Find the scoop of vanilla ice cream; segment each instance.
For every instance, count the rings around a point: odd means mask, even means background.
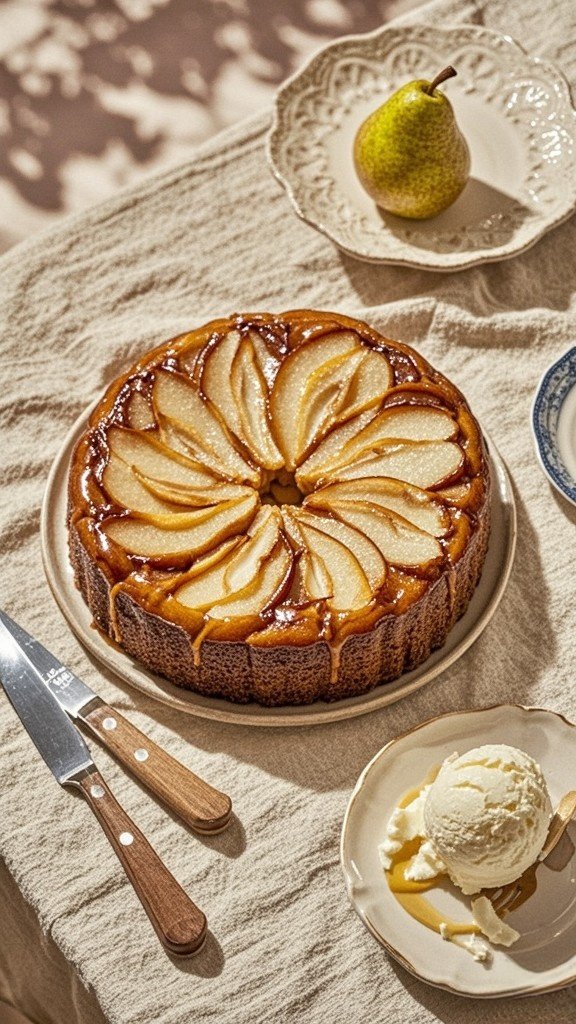
[[[444,864],[452,880],[467,894],[478,892],[481,888],[499,886],[515,880],[535,861],[546,839],[552,812],[549,794],[539,765],[525,752],[505,744],[482,745],[461,755],[455,754],[444,761],[436,778],[427,792],[424,810],[424,832],[434,851]]]

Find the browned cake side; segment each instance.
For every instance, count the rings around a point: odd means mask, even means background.
[[[440,578],[422,599],[401,616],[387,614],[371,631],[346,638],[340,652],[340,663],[336,680],[332,681],[332,660],[329,645],[322,640],[305,646],[256,647],[244,642],[204,641],[200,650],[200,664],[196,667],[190,636],[184,628],[143,609],[130,596],[120,593],[114,603],[119,642],[125,651],[148,668],[182,686],[208,696],[220,696],[239,703],[254,701],[267,706],[311,703],[316,700],[334,701],[368,692],[380,683],[391,681],[425,661],[433,650],[443,645],[452,626],[465,612],[480,578],[488,546],[490,518],[487,512],[465,555],[455,567],[452,601],[447,577]],[[110,586],[83,546],[76,530],[72,527],[70,553],[78,585],[99,626],[106,632],[110,632],[109,598]]]
[[[275,317],[235,318],[217,323],[162,347],[113,385],[91,418],[90,427],[77,447],[70,474],[70,556],[79,588],[99,627],[141,664],[179,685],[206,695],[271,706],[337,700],[361,694],[421,664],[433,650],[443,644],[455,621],[465,612],[481,574],[488,543],[490,524],[490,485],[487,458],[479,430],[459,392],[409,348],[382,338],[364,324],[335,315],[300,312]],[[415,382],[395,378],[383,403],[405,390],[413,406],[421,402],[448,411],[460,425],[453,441],[461,445],[464,458],[458,472],[426,491],[452,523],[440,540],[443,556],[411,570],[397,564],[388,567],[386,582],[365,610],[346,616],[328,608],[329,600],[303,600],[301,579],[295,591],[294,569],[274,605],[268,606],[262,614],[205,628],[206,616],[184,609],[174,599],[173,580],[187,579],[187,571],[207,556],[205,550],[169,566],[160,559],[133,556],[103,534],[101,524],[123,517],[103,485],[103,468],[108,464],[107,433],[111,424],[132,430],[126,411],[127,393],[147,394],[143,382],[153,369],[190,352],[207,348],[232,325],[245,324],[270,329],[275,337],[301,333],[279,361],[299,346],[325,337],[327,331],[357,330],[364,345],[386,344],[385,353],[400,352],[398,367],[413,359]],[[304,557],[291,537],[292,558],[300,567]],[[323,478],[303,505],[332,481]],[[291,612],[288,628],[278,610]],[[157,427],[152,422],[142,429],[153,435]],[[301,326],[316,331],[310,341]],[[186,355],[189,365],[198,368],[197,351],[193,361]],[[456,493],[457,488],[468,489],[466,497]],[[313,514],[327,514],[311,506]]]

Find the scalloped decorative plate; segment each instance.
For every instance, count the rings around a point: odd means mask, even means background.
[[[461,657],[488,625],[502,598],[512,567],[516,541],[516,512],[513,491],[505,465],[490,438],[483,432],[489,448],[492,479],[492,519],[488,551],[481,578],[466,613],[452,628],[444,645],[436,651],[421,665],[392,682],[380,685],[368,693],[332,703],[319,701],[312,704],[265,707],[254,703],[236,704],[221,698],[207,697],[182,688],[151,672],[107,639],[93,625],[91,614],[76,586],[68,555],[67,506],[67,480],[72,452],[87,423],[93,404],[73,425],[51,469],[43,501],[41,517],[41,543],[44,568],[49,586],[57,603],[72,629],[89,653],[126,683],[150,697],[188,714],[225,722],[256,726],[314,725],[361,715],[394,702],[424,686]]]
[[[536,392],[532,408],[531,421],[536,450],[542,469],[554,487],[573,504],[576,505],[576,345],[565,353],[545,371]]]
[[[576,115],[566,80],[554,66],[528,54],[511,38],[472,24],[448,30],[428,25],[386,27],[366,35],[345,37],[322,49],[278,91],[267,151],[272,170],[285,188],[298,215],[351,255],[370,262],[399,264],[437,271],[450,271],[512,257],[533,245],[542,235],[569,217],[576,207]],[[380,211],[361,186],[353,166],[353,141],[360,123],[400,86],[415,78],[431,78],[446,64],[453,64],[459,73],[445,88],[472,153],[471,178],[457,201],[436,217],[422,221],[403,219]]]
[[[508,920],[522,935],[511,948],[494,947],[491,964],[476,963],[467,951],[447,941],[409,916],[389,890],[378,856],[378,846],[384,837],[389,816],[401,796],[424,778],[428,770],[456,750],[463,751],[487,743],[508,743],[528,752],[541,764],[554,807],[576,774],[576,726],[551,710],[500,704],[489,708],[445,715],[425,722],[387,744],[364,769],[350,799],[343,823],[340,856],[349,899],[368,930],[405,969],[428,983],[458,994],[485,998],[503,996],[534,995],[576,984],[576,858],[567,843],[567,853],[539,869],[537,890]],[[469,898],[462,897],[452,888],[427,894],[440,910],[455,919],[470,920]],[[576,825],[570,825],[569,837],[576,842]]]

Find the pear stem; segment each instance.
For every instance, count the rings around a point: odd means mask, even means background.
[[[425,91],[432,96],[436,88],[446,80],[457,75],[456,70],[451,66],[447,66],[435,77]]]

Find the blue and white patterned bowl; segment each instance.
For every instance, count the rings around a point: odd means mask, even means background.
[[[549,367],[542,377],[533,402],[531,420],[537,454],[542,467],[553,486],[576,506],[576,345]]]

